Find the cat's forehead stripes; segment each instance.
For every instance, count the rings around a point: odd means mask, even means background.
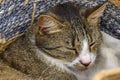
[[[77,35],[81,34],[82,35],[84,36],[85,35],[85,31],[83,27],[84,26],[82,21],[80,17],[73,17],[71,20],[71,27],[74,31],[76,34]]]

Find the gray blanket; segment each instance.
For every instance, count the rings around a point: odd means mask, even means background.
[[[107,0],[3,0],[2,4],[1,2],[0,5],[0,38],[5,38],[6,40],[18,34],[23,33],[26,29],[26,28],[30,26],[31,21],[31,17],[33,10],[33,3],[36,3],[35,16],[35,20],[33,21],[36,21],[38,16],[43,13],[44,13],[49,10],[52,6],[56,6],[55,5],[60,3],[61,4],[68,2],[73,2],[89,9],[94,7],[105,2]],[[102,19],[101,24],[100,22],[101,28],[101,30],[105,32],[118,39],[120,39],[120,8],[117,7],[110,3],[107,6],[107,7],[104,12],[104,14],[101,19]],[[27,2],[25,5],[25,1]]]

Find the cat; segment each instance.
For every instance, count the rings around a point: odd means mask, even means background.
[[[118,54],[119,56],[119,50],[120,46],[118,44],[120,41],[116,39],[101,31],[100,30],[99,21],[100,23],[100,18],[102,15],[106,5],[106,3],[94,9],[90,10],[89,10],[82,8],[75,4],[71,3],[65,3],[63,4],[59,4],[51,8],[48,12],[43,14],[38,18],[38,22],[31,27],[27,30],[25,35],[21,37],[8,46],[6,50],[1,54],[1,58],[7,64],[12,67],[26,74],[35,79],[44,80],[91,80],[94,75],[98,72],[103,69],[114,68],[120,66],[117,62],[118,62],[118,58],[114,55]],[[113,47],[112,48],[113,44],[118,45],[118,47],[117,48]],[[113,62],[115,63],[111,63],[111,61]]]

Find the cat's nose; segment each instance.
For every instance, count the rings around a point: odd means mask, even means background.
[[[81,60],[80,59],[80,63],[86,67],[90,65],[91,61],[85,62]]]

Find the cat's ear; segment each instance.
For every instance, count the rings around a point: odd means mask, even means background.
[[[65,26],[64,25],[54,18],[48,15],[41,15],[38,19],[39,32],[42,34],[50,34],[54,33],[59,32],[61,31],[61,27]]]
[[[104,4],[100,4],[102,5],[99,5],[93,8],[88,8],[90,9],[83,7],[79,7],[80,14],[86,19],[87,17],[88,19],[88,15],[89,16],[99,8]]]
[[[87,21],[90,25],[94,25],[99,23],[100,17],[102,16],[107,4],[109,3],[107,2],[98,7],[92,10],[92,11],[88,17],[87,16]]]

